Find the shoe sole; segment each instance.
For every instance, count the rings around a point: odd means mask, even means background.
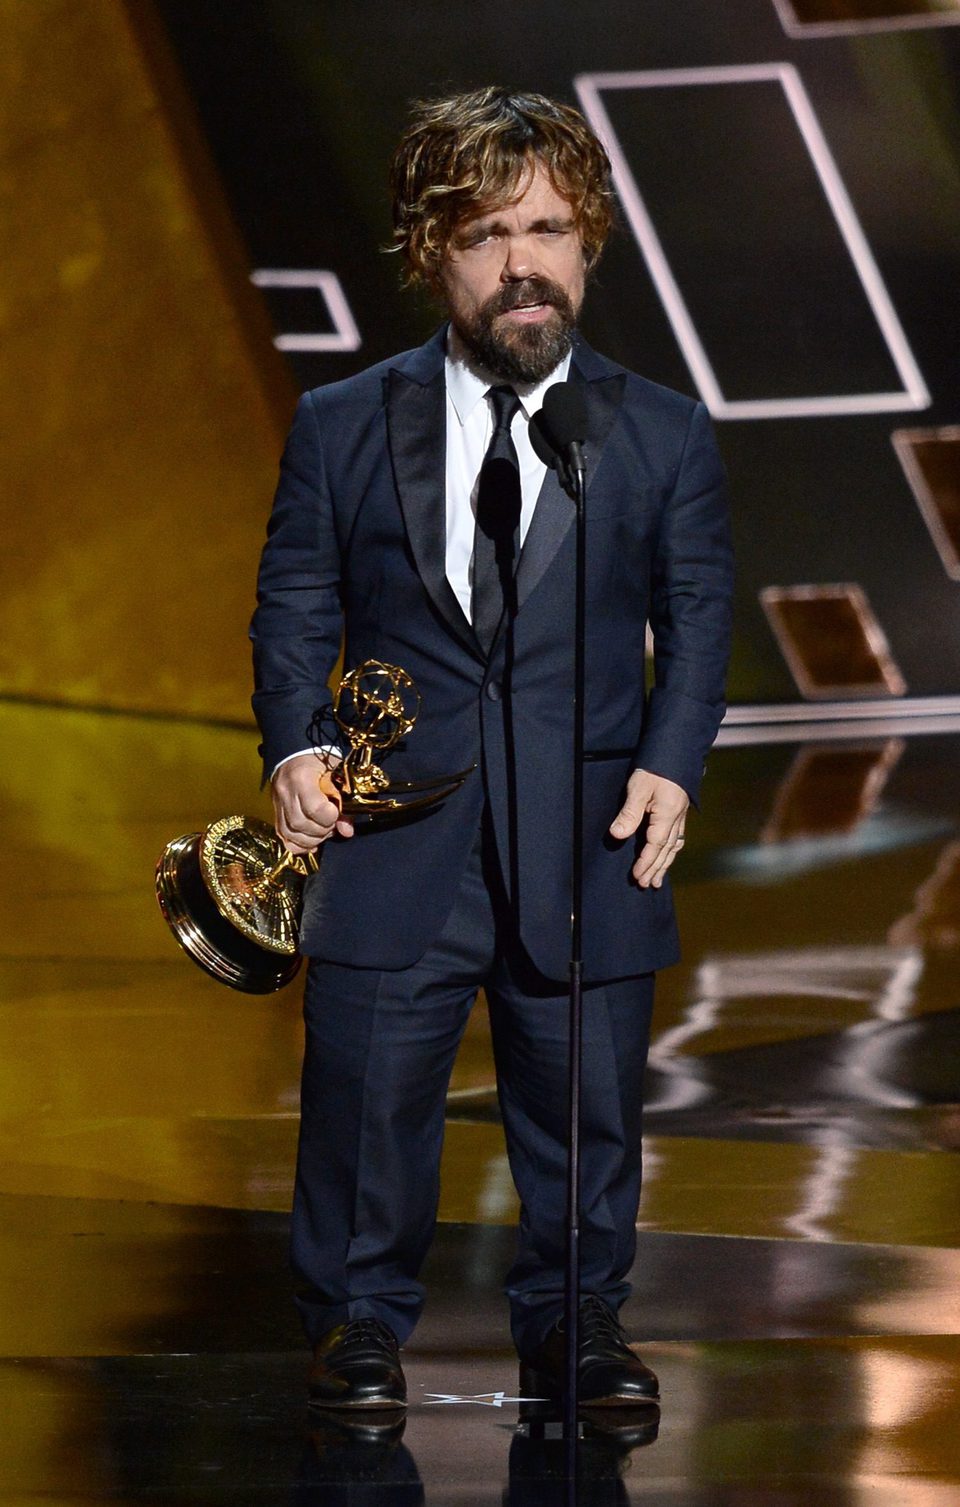
[[[648,1395],[609,1393],[595,1399],[578,1396],[578,1406],[583,1408],[596,1407],[624,1408],[629,1407],[658,1406],[660,1399],[659,1393]],[[560,1401],[563,1392],[557,1388],[550,1377],[525,1366],[521,1366],[519,1377],[520,1391],[529,1394],[531,1400],[544,1395],[551,1401]]]
[[[334,1400],[310,1396],[307,1402],[308,1408],[326,1411],[401,1411],[407,1408],[407,1399],[356,1399]]]

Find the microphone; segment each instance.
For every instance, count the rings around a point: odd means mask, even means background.
[[[529,429],[531,442],[538,457],[546,464],[557,469],[566,486],[566,479],[575,476],[582,479],[586,470],[582,449],[586,437],[587,417],[586,408],[580,388],[575,384],[568,381],[554,384],[547,390],[541,410],[531,418]]]

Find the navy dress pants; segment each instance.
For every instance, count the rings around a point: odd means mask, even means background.
[[[507,1151],[521,1206],[517,1255],[506,1282],[514,1341],[521,1356],[531,1353],[562,1312],[564,1290],[567,1116],[567,985],[540,976],[518,942],[504,895],[490,834],[478,838],[442,934],[414,966],[394,972],[309,961],[304,1007],[306,1036],[291,1256],[298,1283],[297,1303],[311,1344],[337,1323],[370,1315],[387,1323],[402,1343],[415,1327],[425,1296],[418,1275],[435,1227],[447,1088],[457,1050],[478,988],[486,990]],[[581,1287],[618,1309],[628,1293],[641,1179],[642,1090],[653,1000],[653,974],[585,987],[583,1028]]]

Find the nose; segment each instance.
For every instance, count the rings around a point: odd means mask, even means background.
[[[507,238],[504,261],[501,276],[504,281],[521,281],[531,275],[535,269],[534,247],[530,237],[526,235],[512,235]]]

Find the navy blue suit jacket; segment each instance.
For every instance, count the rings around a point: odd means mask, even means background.
[[[422,713],[410,737],[386,758],[396,778],[418,778],[478,766],[461,789],[441,806],[389,828],[373,828],[326,844],[319,874],[307,882],[301,940],[304,953],[358,966],[397,968],[415,963],[444,925],[486,801],[491,811],[506,886],[526,950],[543,974],[562,981],[568,972],[571,869],[573,626],[575,557],[574,509],[552,471],[546,477],[518,564],[516,621],[485,657],[445,575],[445,329],[424,346],[302,397],[287,445],[261,566],[254,622],[255,696],[265,770],[305,745],[314,710],[331,702],[327,682],[343,642],[347,668],[370,656],[405,667],[423,695]],[[586,610],[584,972],[593,981],[654,970],[676,960],[679,951],[669,884],[642,892],[630,878],[638,841],[614,842],[607,835],[631,769],[639,766],[679,783],[696,802],[705,758],[720,725],[729,642],[732,571],[724,475],[704,406],[623,370],[576,340],[569,379],[582,384],[587,413]],[[645,629],[650,620],[657,645],[653,685],[645,690]]]

